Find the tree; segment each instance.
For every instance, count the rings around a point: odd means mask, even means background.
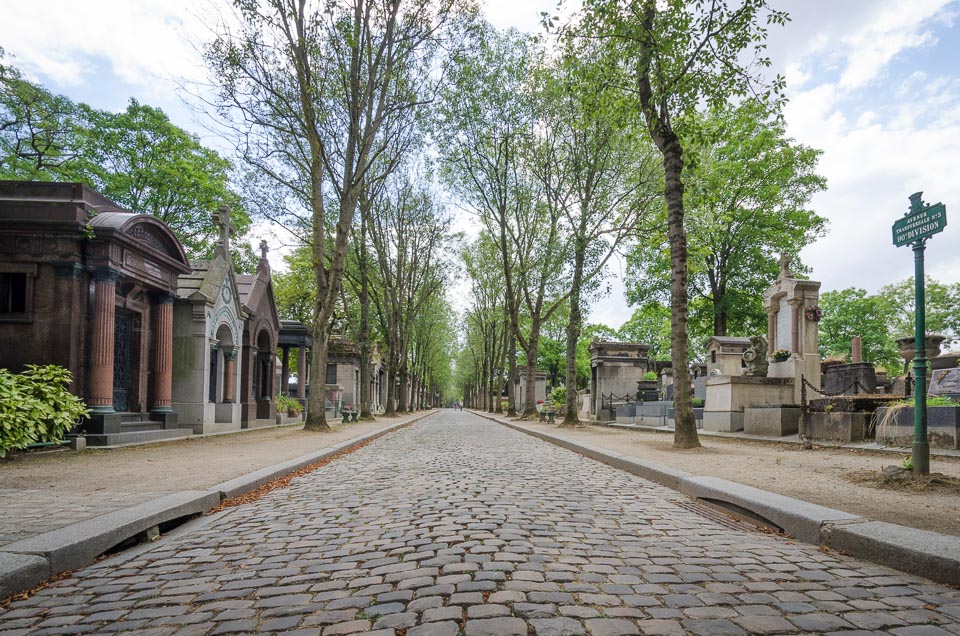
[[[713,109],[697,128],[696,135],[685,143],[688,160],[684,173],[687,234],[690,248],[688,257],[689,299],[706,298],[712,336],[761,334],[767,326],[761,294],[777,274],[776,254],[797,252],[823,234],[826,220],[806,208],[812,195],[825,187],[825,180],[814,172],[820,152],[793,142],[786,134],[781,121],[775,118],[754,98],[735,105],[727,103]],[[669,236],[662,226],[642,236],[628,256],[628,298],[666,301],[670,292]]]
[[[670,360],[670,311],[668,307],[656,302],[649,302],[634,310],[631,316],[620,328],[617,333],[619,339],[626,341],[644,343],[650,346],[648,356],[650,360]]]
[[[683,174],[685,165],[683,138],[693,136],[688,132],[696,119],[692,116],[703,103],[714,106],[727,102],[731,96],[743,96],[762,83],[757,69],[770,65],[769,59],[762,55],[767,32],[765,24],[783,24],[787,13],[769,9],[766,0],[742,0],[730,3],[723,0],[640,0],[626,4],[617,0],[585,0],[582,18],[572,23],[567,31],[574,37],[590,37],[606,43],[605,68],[610,68],[612,81],[622,87],[624,98],[637,108],[662,157],[665,174],[666,221],[671,261],[671,350],[675,381],[675,448],[688,448],[700,446],[692,409],[690,380],[688,370],[688,283]],[[752,49],[754,56],[752,66],[741,64],[745,52]],[[774,93],[783,87],[779,76],[773,85]]]
[[[960,283],[947,284],[941,283],[928,276],[925,280],[925,312],[926,328],[929,333],[940,333],[955,341],[960,339]],[[892,334],[895,338],[912,336],[914,332],[915,310],[915,301],[914,278],[910,277],[882,288],[878,293],[894,312],[890,327]]]
[[[413,184],[416,176],[399,174],[373,201],[368,231],[379,268],[380,286],[373,299],[377,306],[388,349],[388,369],[391,380],[399,380],[401,389],[397,404],[390,396],[386,408],[386,415],[407,411],[409,406],[407,390],[411,369],[408,364],[414,326],[431,298],[442,289],[446,277],[441,256],[448,244],[450,220],[440,209],[431,193]]]
[[[351,228],[362,192],[388,175],[393,166],[375,161],[392,140],[382,132],[385,120],[398,113],[417,108],[432,90],[430,66],[451,17],[467,8],[461,0],[321,0],[309,3],[305,0],[234,1],[237,28],[220,32],[204,52],[218,94],[215,103],[222,124],[236,136],[238,153],[249,167],[274,186],[278,212],[299,217],[290,224],[308,228],[316,290],[312,324],[314,334],[313,369],[325,369],[332,317],[340,291]],[[318,373],[312,378],[306,430],[329,431],[324,412],[324,377]]]
[[[582,325],[582,306],[588,294],[595,289],[606,264],[627,237],[632,234],[657,198],[655,186],[658,180],[652,146],[633,120],[617,107],[615,89],[598,81],[603,72],[598,68],[602,61],[594,44],[568,41],[561,57],[542,68],[538,74],[538,119],[535,128],[537,140],[531,165],[548,203],[560,207],[566,227],[568,257],[564,273],[570,280],[567,304],[565,372],[566,385],[576,384],[576,351]],[[565,413],[561,426],[579,425],[575,391],[567,391]]]
[[[450,79],[438,108],[438,138],[446,182],[470,210],[475,213],[496,244],[504,279],[505,304],[511,333],[508,355],[511,379],[516,370],[513,342],[526,352],[527,394],[525,416],[535,413],[535,384],[537,344],[540,323],[552,311],[544,306],[548,287],[556,284],[561,257],[558,248],[558,208],[540,203],[537,185],[524,160],[532,142],[534,109],[528,82],[535,52],[531,40],[514,32],[499,33],[484,21],[473,25],[469,36],[452,56],[444,68]],[[528,335],[521,328],[521,307],[532,321]],[[515,410],[514,396],[510,395],[509,411]]]
[[[80,155],[77,131],[81,124],[81,115],[77,105],[65,96],[56,95],[25,79],[20,71],[11,65],[3,64],[4,52],[0,47],[0,177],[10,179],[36,180],[47,181],[56,179],[60,169]]]
[[[847,288],[842,290],[824,292],[820,297],[819,302],[824,315],[818,325],[819,335],[819,347],[821,356],[843,356],[849,360],[852,338],[858,336],[862,338],[862,351],[865,360],[886,368],[890,372],[899,371],[901,366],[899,351],[890,328],[895,319],[896,308],[880,295],[870,295],[862,288]]]
[[[126,110],[119,113],[105,112],[52,93],[28,81],[13,67],[0,65],[0,178],[49,181],[53,180],[82,182],[96,189],[130,211],[154,215],[169,225],[181,242],[190,258],[198,259],[211,258],[216,245],[217,228],[211,217],[224,204],[232,209],[231,220],[241,238],[250,228],[250,219],[231,183],[233,168],[231,163],[212,150],[203,146],[197,137],[174,125],[162,111],[131,99]],[[233,265],[240,271],[254,271],[257,259],[247,242],[240,240],[233,242]]]

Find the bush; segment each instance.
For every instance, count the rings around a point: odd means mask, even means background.
[[[556,407],[561,408],[565,406],[566,402],[566,387],[562,386],[554,388],[549,397],[549,401]]]
[[[692,407],[695,408],[703,408],[705,404],[705,400],[701,398],[694,398],[690,401],[692,402]]]
[[[302,406],[299,401],[286,395],[278,394],[275,401],[278,409],[285,412],[292,411],[296,414],[300,414],[302,411]]]
[[[82,400],[70,393],[67,388],[72,380],[72,375],[67,369],[54,365],[27,365],[27,370],[19,374],[12,373],[5,369],[0,369],[0,457],[4,457],[9,450],[24,448],[37,442],[59,442],[83,418],[88,416],[89,412]]]
[[[645,372],[642,379],[646,381],[657,380],[657,376],[656,372],[652,371]]]

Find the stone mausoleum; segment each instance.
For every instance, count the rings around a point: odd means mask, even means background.
[[[280,328],[272,284],[271,272],[267,257],[267,247],[265,241],[260,241],[261,256],[255,274],[236,276],[244,316],[242,344],[241,385],[241,428],[254,428],[275,425],[276,418],[275,396],[282,391],[289,379],[288,366],[281,368],[281,384],[274,387],[275,364]]]
[[[177,282],[177,299],[174,311],[173,366],[173,406],[181,426],[190,427],[195,434],[218,433],[240,430],[242,413],[239,395],[241,367],[238,363],[247,315],[243,308],[229,250],[229,236],[232,231],[227,210],[222,209],[214,219],[221,228],[221,239],[211,260],[192,260],[190,271],[181,275]],[[269,369],[266,382],[272,387],[272,362],[268,361]]]
[[[130,213],[83,184],[1,181],[0,186],[0,367],[17,371],[27,364],[57,364],[70,370],[75,378],[70,390],[84,398],[93,413],[83,428],[89,445],[107,445],[167,438],[185,435],[172,408],[174,305],[178,277],[192,270],[179,241],[165,224],[150,215]]]
[[[594,418],[602,420],[603,400],[612,397],[614,402],[637,397],[640,383],[649,366],[648,352],[650,348],[648,344],[605,341],[595,338],[589,347],[591,369],[590,392],[592,402],[590,411]]]

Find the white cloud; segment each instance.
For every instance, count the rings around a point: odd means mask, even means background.
[[[177,78],[198,79],[203,77],[203,69],[194,46],[204,40],[202,22],[196,13],[196,3],[189,0],[89,0],[79,3],[74,0],[44,0],[44,2],[10,2],[4,4],[0,30],[0,42],[28,72],[42,74],[62,86],[74,86],[99,79],[91,76],[95,62],[105,61],[114,75],[124,82],[161,92],[170,91],[170,85],[162,81]]]

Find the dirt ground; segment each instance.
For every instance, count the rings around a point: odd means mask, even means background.
[[[240,433],[114,449],[77,451],[63,450],[14,454],[10,459],[0,461],[0,489],[21,489],[51,491],[77,494],[110,492],[143,493],[204,489],[219,483],[383,428],[412,416],[393,418],[378,417],[375,422],[361,422],[335,426],[334,431],[327,433],[304,432],[301,427],[270,428]]]
[[[669,466],[698,475],[722,478],[874,519],[947,534],[960,535],[960,493],[940,490],[920,492],[900,489],[881,489],[863,482],[863,471],[875,471],[878,475],[885,466],[899,465],[903,458],[896,455],[858,450],[823,448],[805,451],[796,445],[700,436],[703,448],[691,450],[672,449],[673,433],[628,430],[594,426],[571,430],[551,425],[516,421],[523,426]],[[935,458],[931,458],[931,473],[940,473],[960,479],[960,458]]]

